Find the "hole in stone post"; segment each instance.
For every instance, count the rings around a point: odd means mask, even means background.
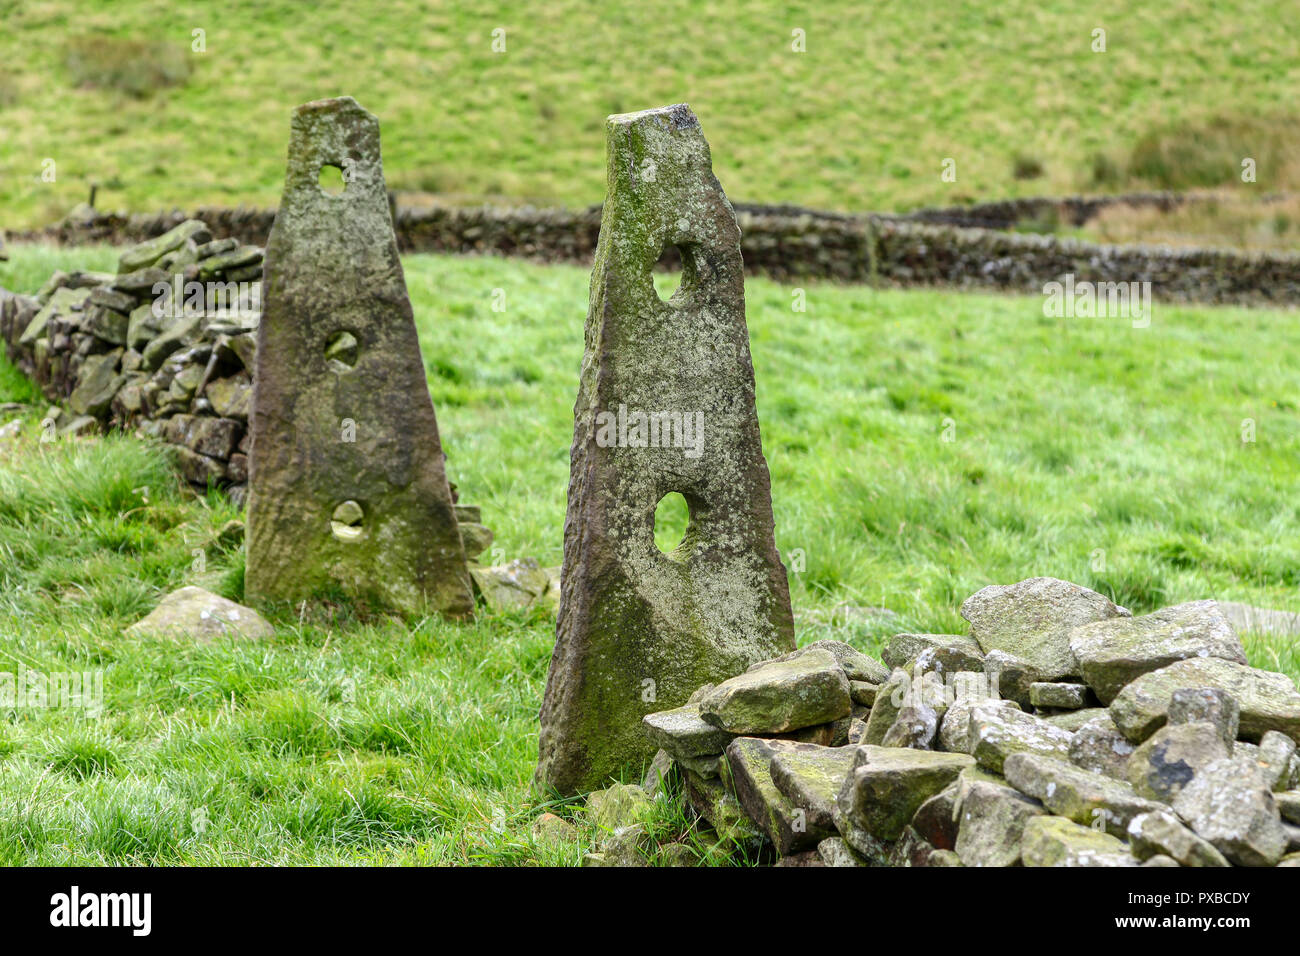
[[[363,524],[364,514],[363,510],[357,502],[348,500],[337,506],[333,513],[331,520],[331,531],[336,539],[349,542],[354,541],[360,538],[364,530]]]
[[[696,276],[694,247],[666,244],[663,249],[652,274],[655,289],[661,300],[665,302],[685,296],[693,290]]]
[[[659,501],[656,507],[654,517],[654,534],[656,547],[664,554],[671,554],[681,547],[689,524],[690,512],[688,503],[680,493],[670,492]]]
[[[358,355],[358,342],[354,334],[347,331],[339,331],[331,335],[327,341],[324,354],[330,366],[336,371],[346,371],[356,366]]]
[[[320,168],[319,179],[319,185],[322,191],[328,195],[335,196],[341,195],[345,190],[347,185],[343,175],[343,170],[339,165],[325,164]]]

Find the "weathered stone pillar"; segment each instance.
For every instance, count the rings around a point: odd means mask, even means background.
[[[680,705],[701,685],[734,676],[751,663],[794,649],[787,576],[775,548],[769,473],[762,453],[745,314],[740,235],[734,213],[712,171],[709,148],[695,116],[686,104],[609,118],[607,192],[590,292],[585,351],[576,406],[557,638],[541,713],[538,785],[568,793],[601,786],[611,775],[639,770],[653,750],[640,728],[642,715]],[[661,498],[676,491],[686,499],[691,513],[684,541],[671,555],[659,552],[654,540],[654,513]],[[680,287],[668,302],[659,299],[651,271],[667,246],[678,248],[684,261]]]
[[[329,591],[405,613],[469,614],[473,607],[471,588],[389,209],[381,163],[378,121],[349,97],[307,103],[293,113],[284,193],[266,250],[263,318],[259,328],[253,408],[246,592],[254,601],[297,601]],[[320,171],[326,166],[342,169],[343,192],[330,194],[320,186]]]

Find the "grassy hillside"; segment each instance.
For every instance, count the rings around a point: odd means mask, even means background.
[[[1258,160],[1258,182],[1248,192],[1300,187],[1294,96],[1300,58],[1288,0],[1237,0],[1136,5],[1125,3],[949,0],[943,4],[830,2],[800,5],[670,0],[620,5],[564,0],[454,4],[402,0],[366,6],[327,0],[305,11],[290,0],[233,0],[177,5],[160,0],[0,0],[0,227],[46,222],[86,198],[90,181],[101,182],[100,206],[143,210],[203,203],[272,205],[279,197],[290,108],[321,96],[351,93],[382,119],[389,185],[465,201],[598,202],[603,194],[603,121],[606,114],[683,101],[693,104],[713,145],[717,172],[734,200],[799,203],[841,210],[888,209],[1026,194],[1141,186],[1182,187],[1237,183],[1243,156]],[[1106,30],[1106,53],[1093,53],[1093,30]],[[956,160],[957,181],[941,181],[942,163]],[[805,31],[806,53],[791,51],[795,29]],[[191,53],[194,30],[204,30],[205,53]],[[505,52],[493,52],[493,30],[504,29]],[[42,181],[46,159],[54,160],[55,182]]]
[[[1137,612],[1211,595],[1300,611],[1300,518],[1292,485],[1300,441],[1300,343],[1284,333],[1295,317],[1270,311],[1157,307],[1148,330],[1111,320],[1046,320],[1039,299],[810,287],[807,313],[792,313],[790,288],[751,279],[748,310],[765,450],[772,472],[778,543],[789,562],[802,550],[807,569],[790,576],[801,642],[834,635],[871,650],[896,630],[960,631],[959,601],[982,586],[1047,573],[1094,587]],[[536,751],[536,716],[553,638],[553,621],[545,616],[487,615],[471,626],[322,617],[283,621],[270,644],[175,646],[122,636],[169,589],[195,582],[239,598],[244,564],[238,541],[219,533],[238,514],[217,494],[200,500],[181,494],[159,453],[129,438],[37,444],[39,407],[26,415],[24,437],[0,445],[0,671],[104,669],[107,701],[102,720],[31,709],[0,719],[0,862],[576,862],[578,852],[534,848],[527,830],[537,812],[526,789]],[[452,477],[497,533],[498,554],[559,562],[574,400],[587,292],[586,271],[497,260],[414,256],[405,263]],[[0,285],[31,290],[56,266],[110,267],[114,251],[20,249],[0,273]],[[1246,637],[1252,662],[1300,677],[1300,654],[1291,643]],[[887,606],[899,616],[836,624],[840,604]],[[0,401],[33,399],[29,386],[0,362]],[[680,816],[665,806],[658,826],[679,833]],[[495,288],[506,290],[507,312],[490,310]],[[1240,423],[1253,419],[1257,441],[1243,444]],[[192,570],[194,547],[206,551],[206,571]]]

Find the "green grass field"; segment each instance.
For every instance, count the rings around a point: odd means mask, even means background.
[[[86,198],[92,180],[101,184],[99,207],[150,211],[205,203],[271,205],[279,200],[291,107],[321,97],[350,93],[381,118],[389,186],[461,202],[493,201],[580,205],[603,199],[605,115],[683,101],[692,103],[712,144],[716,171],[734,200],[795,203],[840,210],[891,210],[1013,195],[1237,184],[1246,194],[1300,188],[1300,131],[1293,94],[1300,67],[1288,0],[1232,0],[1219,4],[1008,0],[993,8],[984,2],[765,4],[728,0],[615,5],[580,2],[453,4],[400,0],[364,8],[332,0],[313,5],[309,15],[291,0],[230,0],[177,6],[162,0],[0,0],[0,207],[5,228],[45,224]],[[1258,183],[1240,187],[1241,158],[1258,160]],[[1106,53],[1092,52],[1095,29],[1106,30]],[[947,158],[956,160],[956,182],[940,180]],[[194,30],[205,31],[205,53],[192,53]],[[806,53],[792,52],[795,29],[805,33]],[[496,29],[504,29],[505,52],[492,51]],[[42,177],[52,159],[54,182]]]
[[[105,671],[105,715],[96,720],[58,709],[0,715],[0,863],[576,863],[583,848],[539,849],[528,834],[538,809],[527,789],[536,749],[536,717],[553,639],[553,620],[543,614],[485,615],[472,625],[361,619],[345,609],[280,620],[274,641],[186,646],[123,636],[169,590],[191,582],[240,598],[243,550],[220,530],[239,514],[217,493],[199,499],[182,492],[161,451],[128,437],[38,443],[42,406],[23,377],[0,361],[0,400],[33,402],[21,439],[0,442],[0,671]],[[1044,319],[1040,299],[812,286],[806,314],[791,312],[791,289],[757,278],[748,282],[748,312],[765,450],[772,473],[778,544],[789,563],[799,551],[807,568],[790,576],[801,642],[834,635],[872,651],[897,630],[962,631],[959,602],[980,587],[1045,573],[1092,586],[1139,613],[1184,600],[1217,597],[1300,611],[1300,522],[1293,482],[1300,448],[1300,353],[1289,312],[1157,306],[1148,330],[1115,320]],[[405,266],[452,478],[495,530],[501,559],[530,555],[558,564],[588,277],[585,270],[488,259],[412,256]],[[31,291],[56,267],[112,267],[115,250],[19,248],[0,270],[0,286]],[[684,833],[681,806],[660,804],[655,825],[662,839],[687,839],[705,862],[744,862]],[[1300,677],[1300,654],[1292,643],[1246,636],[1252,662]],[[899,619],[836,625],[838,604],[887,606]],[[495,288],[506,290],[507,312],[490,309]],[[1256,442],[1241,442],[1243,419],[1255,422]],[[206,570],[193,570],[193,549],[204,549]]]

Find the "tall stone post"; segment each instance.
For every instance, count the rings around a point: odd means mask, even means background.
[[[640,725],[644,714],[681,705],[700,685],[734,676],[752,663],[794,649],[787,576],[775,548],[769,474],[761,447],[745,313],[740,236],[734,212],[712,171],[709,148],[694,113],[684,104],[637,113],[612,116],[607,122],[607,193],[591,285],[573,442],[557,638],[542,707],[537,785],[567,794],[601,786],[613,775],[638,771],[653,753]],[[681,545],[671,554],[660,553],[653,537],[657,503],[674,491],[686,498],[689,526]],[[683,263],[680,287],[667,302],[656,293],[651,271],[668,247],[677,247]]]
[[[295,601],[334,592],[406,614],[440,612],[457,617],[473,612],[472,591],[397,246],[382,172],[378,121],[349,97],[307,103],[293,113],[284,193],[265,254],[264,315],[259,329],[253,406],[246,593],[255,601]],[[336,195],[321,188],[322,167],[341,169],[344,189]]]

